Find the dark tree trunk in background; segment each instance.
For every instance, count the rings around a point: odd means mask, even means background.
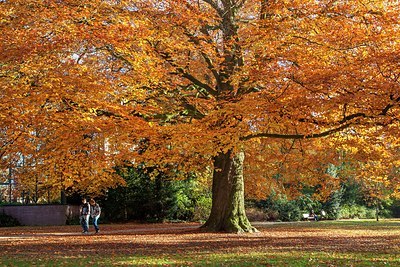
[[[65,188],[61,189],[60,196],[60,201],[62,205],[66,205],[67,203],[65,189],[63,189]]]

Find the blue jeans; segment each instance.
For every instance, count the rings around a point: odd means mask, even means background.
[[[98,222],[98,220],[100,216],[94,216],[96,217],[92,217],[93,223],[93,225],[96,231],[99,231]]]
[[[80,220],[81,225],[84,232],[88,232],[89,228],[89,215],[81,215]]]

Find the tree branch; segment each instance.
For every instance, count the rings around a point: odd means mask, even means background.
[[[236,5],[237,5],[238,8],[244,7],[242,6],[245,4],[246,0],[239,0],[241,1],[237,1]]]
[[[264,133],[258,133],[252,134],[245,136],[239,140],[245,141],[256,138],[267,138],[288,139],[310,139],[324,137],[343,130],[347,128],[352,125],[352,123],[348,123],[335,128],[329,130],[314,134],[284,134]]]
[[[215,97],[217,96],[217,91],[216,91],[208,85],[202,82],[196,78],[192,75],[188,73],[183,69],[181,68],[177,68],[177,71],[181,73],[183,77],[187,79],[193,83],[194,84],[204,89],[211,95]]]
[[[216,69],[211,59],[207,54],[202,51],[200,52],[206,63],[207,64],[207,68],[210,70],[214,77],[216,81],[218,86],[220,85],[221,81],[220,75]],[[185,35],[190,39],[191,43],[192,41],[195,45],[199,46],[201,45],[200,42],[199,38],[198,38],[189,32],[188,32],[186,28],[184,30]],[[204,34],[208,35],[208,34],[207,30],[203,28],[201,31]]]
[[[194,105],[190,104],[186,98],[184,98],[183,101],[184,107],[189,111],[191,111],[192,115],[191,113],[190,117],[196,119],[201,119],[205,117],[205,115],[198,110]]]
[[[387,104],[378,115],[374,116],[369,116],[364,113],[357,113],[349,115],[343,117],[343,119],[336,123],[340,125],[340,126],[319,133],[311,134],[285,134],[263,133],[258,133],[250,134],[241,138],[242,142],[248,140],[255,138],[267,138],[290,139],[309,139],[323,137],[339,132],[345,129],[354,124],[353,121],[354,119],[363,118],[368,118],[373,119],[379,116],[383,116],[387,115],[388,111],[396,105],[394,104]],[[392,95],[391,98],[396,103],[400,103],[400,96],[396,100]],[[317,121],[313,121],[313,124],[320,125]],[[377,125],[381,125],[384,126],[384,124],[377,123]]]
[[[349,47],[342,47],[336,48],[327,44],[320,43],[312,40],[308,38],[301,36],[294,35],[291,37],[303,40],[311,44],[314,44],[318,46],[324,46],[335,51],[344,51],[351,50],[362,47],[366,47],[368,45],[366,44],[361,44]]]
[[[217,91],[210,87],[209,85],[202,82],[198,79],[189,73],[183,68],[177,65],[173,60],[169,54],[165,52],[161,52],[156,49],[154,50],[167,62],[176,69],[176,71],[182,75],[182,76],[190,81],[194,84],[204,89],[211,95],[215,97],[217,96]]]
[[[14,144],[15,140],[16,142],[22,134],[22,131],[18,133],[17,136],[8,141],[1,145],[0,150],[1,151],[0,154],[0,159],[4,156],[7,151],[5,148],[10,145]]]
[[[382,111],[379,115],[386,115],[387,113],[391,108],[395,106],[395,104],[388,104]],[[400,97],[399,97],[396,99],[394,99],[393,95],[389,96],[392,98],[390,99],[393,99],[395,103],[399,103],[400,101]]]
[[[217,2],[213,0],[203,0],[204,2],[208,4],[222,17],[224,13],[224,11],[219,7]]]
[[[114,57],[118,59],[119,59],[124,62],[131,67],[132,67],[132,62],[127,59],[124,55],[117,52],[112,45],[106,45],[104,46],[96,49],[99,50],[103,50],[107,51]]]

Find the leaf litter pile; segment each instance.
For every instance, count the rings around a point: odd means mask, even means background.
[[[81,234],[79,226],[20,227],[6,228],[0,228],[0,257],[8,259],[14,258],[22,260],[41,261],[48,261],[60,259],[75,259],[100,258],[109,260],[110,265],[124,265],[122,259],[137,257],[152,259],[162,259],[160,265],[190,265],[202,262],[207,265],[207,259],[219,260],[226,265],[243,260],[247,262],[254,260],[259,263],[271,263],[271,259],[276,259],[279,264],[279,257],[283,257],[290,261],[291,257],[312,261],[314,256],[320,264],[325,259],[329,264],[338,260],[346,260],[361,261],[367,258],[372,262],[380,263],[385,266],[400,264],[396,255],[400,255],[400,221],[389,221],[384,223],[320,222],[284,223],[260,223],[255,226],[261,231],[254,234],[243,234],[211,233],[202,231],[199,224],[194,223],[154,224],[119,224],[101,225],[101,232],[97,234],[91,233],[87,235]],[[173,259],[181,257],[179,261]]]

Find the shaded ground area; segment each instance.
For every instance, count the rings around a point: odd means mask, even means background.
[[[226,255],[236,255],[229,258],[240,257],[233,261],[226,260],[220,265],[232,265],[248,254],[249,258],[244,259],[247,263],[253,259],[257,262],[264,257],[271,258],[277,256],[287,257],[299,255],[315,255],[319,260],[328,257],[327,267],[333,263],[329,261],[329,257],[340,262],[346,261],[346,254],[349,260],[362,262],[369,257],[373,267],[380,263],[384,266],[400,266],[398,259],[400,254],[400,221],[378,222],[321,222],[281,223],[277,224],[265,223],[255,224],[261,232],[254,234],[241,234],[209,233],[201,231],[200,224],[127,224],[101,225],[101,234],[82,235],[80,226],[0,228],[0,256],[10,263],[13,256],[21,261],[30,260],[48,260],[60,258],[82,258],[103,257],[111,265],[124,265],[124,260],[134,257],[166,259],[183,256],[186,260],[179,262],[173,261],[160,262],[159,265],[190,265],[198,260],[203,261],[207,256]],[[142,265],[134,261],[126,265]],[[157,262],[151,263],[147,265],[158,265]],[[289,266],[306,266],[305,265],[286,265]]]

